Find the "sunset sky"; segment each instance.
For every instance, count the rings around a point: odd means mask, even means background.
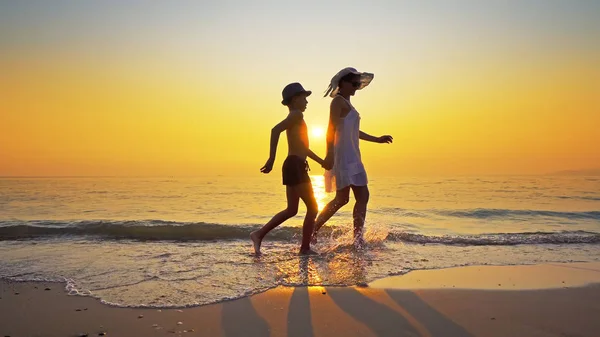
[[[361,143],[363,159],[370,175],[536,174],[562,170],[600,167],[600,1],[159,1],[22,1],[0,1],[0,176],[111,175],[164,175],[257,174],[267,158],[270,129],[288,113],[281,103],[281,90],[287,83],[298,81],[313,92],[305,116],[309,128],[326,128],[330,98],[322,97],[332,75],[348,65],[376,74],[372,84],[352,98],[361,116],[361,130],[377,136],[391,133],[396,141],[391,145]],[[311,148],[324,156],[324,137],[311,136]],[[280,166],[287,152],[282,135],[276,165]],[[315,162],[312,174],[322,173]]]

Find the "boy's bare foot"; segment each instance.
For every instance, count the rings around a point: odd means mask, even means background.
[[[253,243],[255,254],[261,254],[260,250],[261,246],[262,239],[260,237],[258,231],[253,231],[252,233],[251,231],[250,237],[253,242]]]
[[[301,255],[317,255],[319,254],[311,249],[301,249],[299,253]]]

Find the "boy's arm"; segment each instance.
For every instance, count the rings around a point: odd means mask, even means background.
[[[269,158],[265,164],[260,170],[261,172],[265,173],[269,173],[272,169],[275,160],[277,147],[280,134],[292,126],[296,120],[295,116],[290,114],[288,117],[274,127],[273,127],[271,131],[270,144],[270,152]]]
[[[324,160],[322,159],[311,150],[309,148],[308,151],[307,156],[322,166],[324,165]]]
[[[359,135],[359,139],[372,142],[381,143],[392,143],[393,141],[393,137],[388,135],[385,135],[380,137],[376,137],[368,134],[360,130]]]

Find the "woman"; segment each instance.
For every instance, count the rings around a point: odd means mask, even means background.
[[[354,243],[356,247],[360,247],[364,244],[363,231],[369,195],[367,175],[362,161],[359,146],[359,139],[379,143],[392,143],[393,138],[388,135],[377,137],[372,136],[360,130],[360,115],[350,102],[350,97],[355,95],[356,91],[368,86],[374,77],[372,73],[363,73],[349,67],[341,70],[333,77],[324,97],[328,95],[333,98],[330,107],[330,117],[327,135],[327,153],[323,166],[326,170],[325,175],[325,186],[327,193],[336,190],[336,197],[326,205],[316,220],[313,235],[313,242],[316,242],[317,232],[340,208],[348,203],[351,188],[356,200],[353,212],[354,226]]]

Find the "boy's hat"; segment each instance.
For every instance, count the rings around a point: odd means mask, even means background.
[[[374,78],[374,74],[370,73],[362,72],[357,71],[356,68],[348,67],[341,70],[332,78],[329,86],[325,93],[324,98],[328,95],[331,97],[335,97],[339,90],[339,83],[341,79],[345,76],[349,74],[354,74],[360,76],[360,80],[361,86],[356,90],[360,90],[369,85],[373,78]]]
[[[306,94],[306,96],[310,96],[312,92],[310,91],[305,90],[300,83],[294,82],[296,83],[291,83],[289,84],[283,89],[282,94],[282,99],[283,97],[282,104],[284,105],[288,105],[291,99],[295,96],[301,94]]]

